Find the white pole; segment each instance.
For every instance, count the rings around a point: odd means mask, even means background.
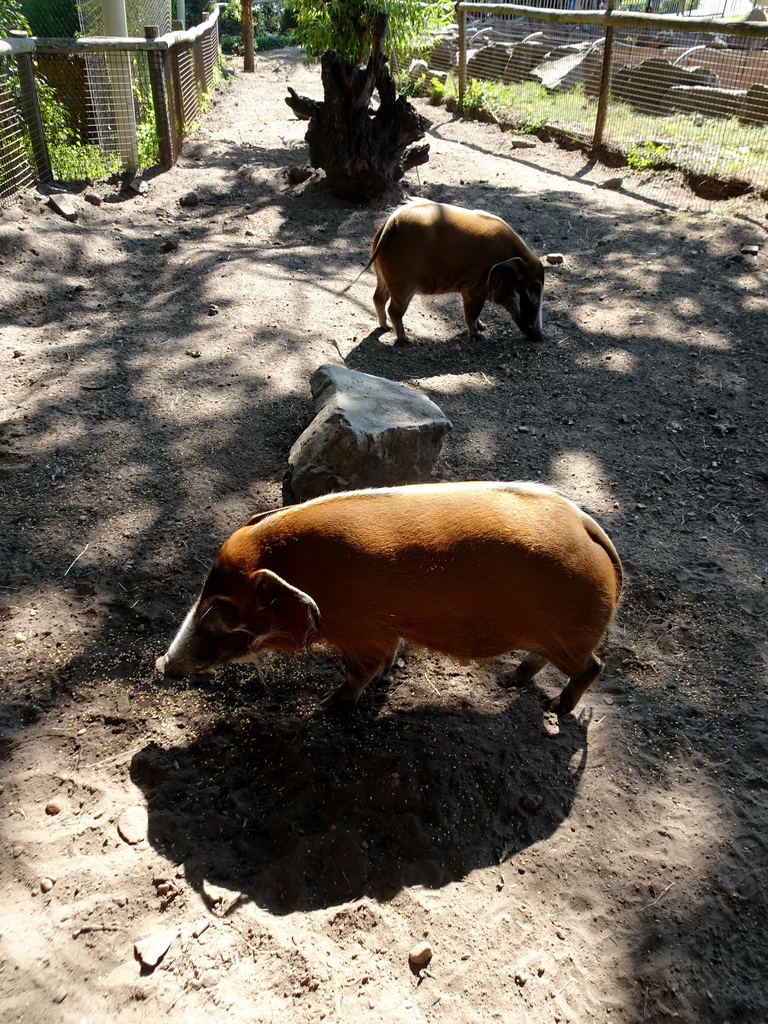
[[[126,170],[134,172],[138,169],[139,163],[135,115],[133,96],[130,57],[129,52],[118,52],[107,55],[117,122],[118,148]],[[104,34],[109,37],[128,37],[128,30],[125,0],[102,0]]]
[[[185,0],[176,0],[176,6],[177,20],[181,22],[183,28],[186,28],[186,23]]]

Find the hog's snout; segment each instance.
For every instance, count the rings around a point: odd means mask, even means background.
[[[167,661],[167,657],[168,656],[164,655],[156,659],[155,666],[156,671],[162,675],[165,675],[165,669]]]

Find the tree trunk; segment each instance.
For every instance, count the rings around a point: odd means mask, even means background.
[[[381,195],[410,168],[428,160],[429,145],[416,146],[405,152],[411,144],[423,138],[430,122],[419,114],[403,96],[397,97],[381,44],[387,21],[383,17],[377,27],[373,50],[367,66],[363,68],[350,65],[334,51],[327,51],[321,59],[324,102],[298,95],[291,87],[286,102],[298,116],[310,120],[306,136],[312,166],[324,168],[330,191],[338,197],[362,201]],[[379,92],[379,109],[371,109],[370,102],[374,91]]]

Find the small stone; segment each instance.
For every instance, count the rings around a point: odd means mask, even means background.
[[[46,805],[45,810],[46,814],[53,816],[58,814],[63,810],[63,805],[61,801],[57,800],[50,800]]]
[[[219,981],[219,972],[212,968],[205,971],[201,976],[201,981],[204,988],[213,988]]]
[[[149,187],[147,182],[139,177],[135,177],[128,185],[128,189],[135,194],[140,195],[145,195],[148,193]]]
[[[516,973],[514,978],[515,982],[519,987],[523,987],[526,983],[528,979],[527,975],[523,973]]]
[[[182,207],[193,208],[198,206],[200,201],[198,193],[194,191],[190,191],[190,192],[180,197],[179,203]]]
[[[210,303],[208,309],[208,315],[213,316],[217,315],[220,311],[220,307],[214,303]]]
[[[539,810],[543,803],[543,798],[539,795],[527,795],[522,797],[520,802],[522,807],[529,812],[534,813]]]
[[[155,967],[164,956],[175,937],[175,932],[165,931],[134,943],[135,954],[144,966]]]
[[[52,997],[52,1001],[57,1004],[61,1003],[66,999],[67,995],[67,991],[61,988],[56,990]]]
[[[130,845],[135,845],[145,839],[147,835],[148,817],[146,809],[137,805],[125,809],[120,816],[117,825],[118,832],[122,839]]]
[[[201,358],[201,351],[198,349],[187,349],[185,352],[186,355],[192,358]]]
[[[102,205],[103,200],[96,193],[88,192],[83,195],[83,199],[92,205],[97,207]]]
[[[545,967],[540,965],[537,969],[537,974],[540,978],[544,975],[545,971]]]
[[[554,252],[546,255],[546,260],[552,265],[558,265],[563,264],[564,260],[564,255],[558,252]]]
[[[48,877],[46,877],[41,880],[40,884],[40,888],[43,893],[50,892],[53,888],[55,884],[55,880]]]
[[[609,695],[605,695],[603,699],[604,699],[604,703],[607,705],[612,705],[616,702],[614,702],[614,698]]]
[[[245,237],[252,237],[256,234],[255,233],[252,229],[246,229],[244,233]]]
[[[11,851],[13,859],[18,859],[24,852],[24,846],[14,846]]]
[[[160,251],[164,253],[168,253],[173,252],[178,250],[179,244],[177,240],[173,239],[167,239],[161,246]]]
[[[65,219],[71,222],[77,221],[78,213],[67,195],[63,193],[54,193],[49,198],[49,205]]]
[[[748,255],[757,256],[761,247],[757,245],[747,244],[741,246],[740,251],[741,254]]]
[[[521,149],[531,149],[536,148],[536,144],[534,141],[526,139],[512,139],[511,144],[512,148]]]
[[[596,187],[600,189],[609,189],[616,190],[621,188],[623,183],[623,177],[613,177],[597,184]]]
[[[429,963],[433,956],[433,949],[430,943],[423,941],[414,946],[409,953],[409,961],[413,966],[422,967]]]
[[[561,941],[565,940],[566,937],[564,933],[561,929],[557,929],[555,935],[556,933],[557,938],[561,940]]]
[[[288,169],[287,174],[287,178],[291,184],[300,184],[309,179],[312,175],[313,171],[311,167],[299,167],[295,166]]]

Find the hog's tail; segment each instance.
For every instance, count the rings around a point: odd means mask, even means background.
[[[604,549],[611,561],[613,566],[617,588],[617,605],[621,595],[624,584],[624,571],[618,553],[613,543],[607,534],[597,522],[585,514],[583,524],[590,539]]]
[[[373,264],[377,258],[384,242],[390,236],[394,226],[394,218],[390,217],[377,231],[372,242],[372,255],[368,262],[351,282],[345,286],[339,294],[345,294]]]

